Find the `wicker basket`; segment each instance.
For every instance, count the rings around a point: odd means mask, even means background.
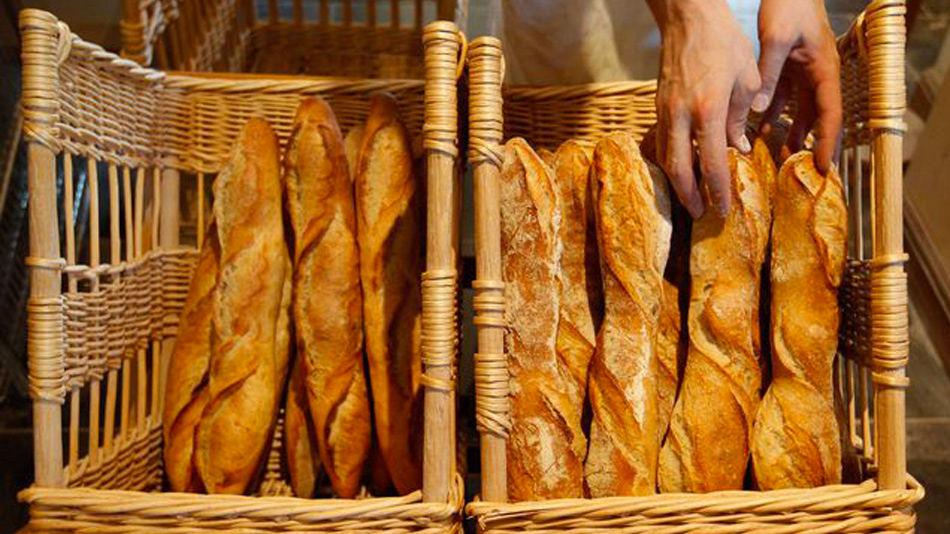
[[[147,69],[81,40],[50,13],[25,9],[20,16],[23,45],[24,132],[29,152],[30,275],[31,291],[28,307],[29,368],[35,439],[35,485],[19,494],[31,507],[31,527],[34,532],[269,532],[273,531],[332,532],[459,533],[462,492],[455,468],[454,369],[457,332],[455,316],[457,217],[457,85],[461,35],[451,22],[436,22],[425,28],[426,80],[379,80],[168,73]],[[258,497],[161,493],[163,479],[161,422],[164,372],[207,216],[206,183],[221,169],[244,122],[251,116],[265,116],[285,143],[299,100],[317,94],[331,102],[344,130],[363,122],[368,111],[370,91],[388,90],[397,97],[412,136],[424,137],[428,163],[427,271],[423,276],[422,330],[426,420],[423,489],[404,497],[348,500],[311,500],[292,497],[273,453]],[[79,231],[73,205],[89,202],[88,236]],[[197,179],[195,207],[180,201],[183,182]],[[196,214],[195,235],[185,235],[180,218],[189,211]]]
[[[505,440],[509,426],[506,358],[504,354],[504,288],[502,283],[498,208],[500,144],[505,137],[523,136],[536,146],[554,149],[567,138],[591,140],[609,131],[625,129],[640,135],[654,122],[654,81],[598,84],[570,87],[511,87],[502,95],[501,42],[490,38],[473,40],[469,51],[470,103],[469,158],[475,173],[477,279],[475,305],[479,352],[476,356],[477,419],[482,445],[482,501],[469,504],[467,510],[485,534],[505,534],[527,530],[555,533],[639,532],[792,533],[817,532],[910,533],[916,524],[912,506],[922,498],[925,490],[906,473],[904,408],[908,349],[907,295],[902,238],[901,157],[905,96],[904,78],[905,8],[903,0],[874,0],[839,42],[845,102],[844,158],[840,169],[848,191],[850,210],[849,270],[841,293],[843,321],[836,382],[847,402],[849,436],[861,456],[863,483],[767,492],[746,491],[506,503]]]
[[[467,0],[292,0],[268,0],[265,11],[256,10],[259,0],[122,0],[122,55],[144,65],[183,70],[273,73],[344,76],[371,78],[398,78],[423,79],[424,71],[421,38],[424,25],[433,20],[453,20],[464,29]]]

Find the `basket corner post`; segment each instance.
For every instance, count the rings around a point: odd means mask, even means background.
[[[506,445],[509,427],[508,370],[504,347],[505,323],[500,228],[500,168],[502,163],[501,146],[503,138],[503,103],[502,86],[504,71],[501,41],[493,37],[479,37],[472,42],[468,52],[469,74],[469,145],[468,158],[473,168],[474,182],[476,267],[473,306],[476,314],[477,350],[475,357],[476,421],[480,435],[482,475],[481,497],[488,502],[507,502]]]
[[[872,131],[871,152],[875,196],[874,205],[873,259],[871,265],[871,342],[874,387],[877,391],[876,422],[878,426],[878,484],[881,489],[902,490],[907,488],[906,455],[905,389],[909,384],[906,373],[909,351],[907,275],[904,268],[907,257],[904,251],[903,236],[903,206],[902,193],[903,171],[902,144],[905,125],[903,116],[906,108],[904,65],[906,37],[905,18],[906,6],[903,0],[872,3],[863,19],[868,71],[868,126]]]
[[[28,364],[33,411],[35,484],[44,487],[59,487],[63,485],[62,403],[65,399],[65,362],[62,343],[61,276],[64,265],[60,253],[56,176],[56,155],[60,150],[56,129],[59,107],[59,62],[68,54],[71,36],[67,27],[48,12],[35,9],[25,9],[20,12],[19,20],[22,42],[23,79],[22,96],[24,137],[28,147],[28,209],[30,221],[30,255],[27,259],[30,279],[30,294],[27,306],[28,320]]]
[[[455,172],[458,153],[458,74],[462,63],[459,54],[464,38],[453,22],[437,21],[426,26],[422,36],[425,54],[424,143],[427,161],[426,267],[422,277],[422,345],[424,400],[424,447],[423,500],[427,502],[452,503],[459,501],[454,482],[456,467],[456,405],[455,398],[458,333],[457,266],[459,253],[460,187]]]

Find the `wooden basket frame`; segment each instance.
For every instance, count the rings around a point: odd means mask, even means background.
[[[846,397],[849,434],[862,462],[865,483],[779,491],[744,491],[507,503],[506,438],[511,423],[508,416],[508,374],[504,340],[506,326],[500,245],[499,178],[502,140],[518,135],[537,145],[554,151],[561,142],[574,137],[589,143],[609,131],[629,130],[639,137],[655,122],[655,81],[604,83],[565,87],[510,87],[502,92],[503,62],[500,42],[493,38],[474,39],[469,50],[469,161],[474,170],[476,237],[475,323],[478,329],[478,352],[475,357],[477,423],[481,434],[482,500],[468,505],[467,512],[486,534],[504,534],[524,530],[585,534],[620,530],[624,532],[912,532],[916,520],[911,506],[923,497],[923,488],[906,473],[905,409],[906,365],[908,356],[906,259],[902,239],[902,144],[905,103],[904,62],[905,29],[903,0],[873,0],[839,41],[844,107],[844,153],[840,172],[846,184],[849,203],[849,269],[841,293],[843,321],[836,384]]]
[[[244,72],[279,72],[289,74],[340,75],[374,78],[422,78],[424,71],[420,42],[425,23],[424,13],[429,5],[437,20],[452,20],[464,31],[467,18],[467,0],[359,0],[366,9],[366,19],[360,20],[354,15],[356,0],[291,0],[291,18],[280,18],[277,0],[269,0],[264,15],[255,11],[255,0],[122,0],[121,31],[123,57],[162,69]],[[280,51],[282,66],[268,68],[259,62],[269,52]],[[407,7],[411,8],[412,22],[405,26],[400,19]],[[332,16],[331,4],[337,5],[341,12],[339,17]]]
[[[429,534],[458,533],[463,494],[455,463],[455,366],[458,342],[456,297],[458,222],[458,80],[465,55],[464,37],[451,22],[433,22],[422,32],[426,53],[426,80],[359,79],[168,72],[149,69],[81,40],[50,12],[22,10],[24,139],[28,142],[30,239],[28,325],[28,352],[34,427],[35,485],[19,494],[31,507],[31,528],[36,531],[84,532],[114,529],[141,532],[189,531],[418,532]],[[293,498],[281,475],[278,454],[270,457],[258,497],[162,493],[161,408],[166,367],[205,224],[207,176],[221,170],[245,121],[254,115],[266,117],[285,144],[299,100],[316,94],[330,101],[344,130],[363,122],[368,112],[370,92],[389,90],[398,100],[410,133],[423,138],[427,161],[427,255],[422,287],[423,380],[425,413],[423,490],[402,497],[318,500]],[[196,179],[196,244],[181,244],[181,182]],[[84,198],[90,203],[88,258],[77,258],[79,234],[71,207]],[[74,191],[74,173],[86,160],[87,192]],[[99,208],[99,187],[108,189],[108,207]],[[80,435],[80,426],[89,426],[89,437]]]

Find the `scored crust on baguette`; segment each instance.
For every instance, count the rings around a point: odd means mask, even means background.
[[[506,142],[501,173],[501,236],[503,279],[505,283],[506,312],[510,328],[506,341],[506,351],[509,356],[510,389],[512,428],[507,442],[508,496],[513,501],[538,500],[583,496],[582,475],[585,442],[581,425],[582,401],[568,393],[575,381],[569,367],[560,360],[556,348],[561,300],[560,264],[562,251],[560,225],[562,221],[554,175],[524,139],[516,138]]]
[[[309,498],[313,496],[320,467],[320,460],[317,446],[315,442],[315,433],[309,410],[306,382],[306,366],[302,357],[295,357],[289,380],[285,405],[284,434],[285,461],[292,489],[296,497]]]
[[[208,400],[198,427],[195,448],[195,464],[208,493],[244,493],[261,470],[271,438],[287,373],[289,350],[290,261],[284,238],[277,138],[265,120],[252,118],[244,126],[228,164],[214,182],[214,216],[220,253],[218,281],[214,294]]]
[[[372,394],[374,419],[380,450],[393,483],[400,494],[406,494],[422,487],[422,410],[420,329],[421,325],[421,276],[423,268],[422,241],[424,237],[421,189],[413,171],[410,141],[393,96],[387,93],[375,93],[372,98],[359,152],[355,175],[361,281],[363,292],[364,328]]]
[[[182,313],[177,337],[168,367],[163,422],[165,467],[171,490],[177,492],[202,492],[205,488],[194,466],[195,432],[208,399],[208,374],[211,346],[211,328],[214,300],[214,290],[217,282],[219,253],[215,225],[212,220],[201,248]]]
[[[730,148],[728,156],[730,166],[732,203],[725,220],[712,209],[693,222],[690,259],[691,289],[688,323],[689,346],[686,367],[667,436],[660,455],[659,486],[662,492],[704,492],[742,488],[748,461],[751,424],[759,402],[762,374],[757,349],[759,281],[768,238],[769,216],[766,182],[757,173],[749,158]]]
[[[363,364],[362,301],[353,186],[348,173],[343,139],[333,111],[321,98],[310,98],[303,101],[298,109],[284,161],[284,179],[287,190],[287,205],[295,238],[294,305],[297,351],[305,366],[307,395],[320,459],[336,494],[343,498],[354,498],[358,493],[371,442],[371,415]]]
[[[757,412],[752,437],[753,478],[761,490],[838,484],[841,479],[840,437],[833,399],[832,368],[838,341],[839,319],[837,293],[844,272],[847,241],[847,212],[841,182],[834,168],[822,177],[815,168],[812,153],[805,151],[791,156],[782,166],[777,183],[771,266],[773,379]]]
[[[364,125],[358,125],[350,130],[346,135],[344,139],[344,149],[346,157],[348,169],[348,174],[351,181],[355,180],[360,148],[362,141],[365,129]]]
[[[662,296],[662,277],[669,250],[672,227],[669,197],[665,179],[657,174],[651,175],[633,137],[626,133],[615,133],[600,140],[595,147],[592,174],[605,303],[605,313],[589,375],[589,391],[592,414],[590,444],[585,465],[585,483],[591,497],[646,495],[655,493],[657,452],[657,364],[654,347]]]
[[[551,159],[561,214],[559,232],[563,248],[560,264],[562,289],[556,347],[561,364],[566,366],[573,380],[567,392],[572,403],[582,408],[586,398],[588,367],[596,345],[596,332],[603,314],[603,299],[592,202],[588,180],[592,151],[571,140],[561,145]],[[586,452],[586,439],[582,433],[578,438]]]

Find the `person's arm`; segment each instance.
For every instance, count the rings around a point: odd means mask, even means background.
[[[752,45],[743,35],[737,21],[725,0],[647,0],[660,29],[662,40],[661,67],[657,97],[657,154],[680,200],[694,218],[700,216],[705,209],[693,169],[693,139],[697,140],[702,175],[711,200],[720,213],[728,211],[730,200],[730,174],[727,157],[727,143],[745,152],[751,149],[745,134],[746,118],[754,97],[760,89],[759,73]]]
[[[797,112],[786,144],[792,152],[800,150],[807,134],[813,130],[815,135],[814,149],[817,167],[821,173],[826,173],[832,162],[842,123],[842,108],[840,91],[839,62],[835,41],[822,0],[762,0],[759,15],[759,32],[761,45],[760,68],[762,86],[752,105],[755,111],[764,112],[761,129],[767,131],[780,116],[794,88],[797,99]]]

